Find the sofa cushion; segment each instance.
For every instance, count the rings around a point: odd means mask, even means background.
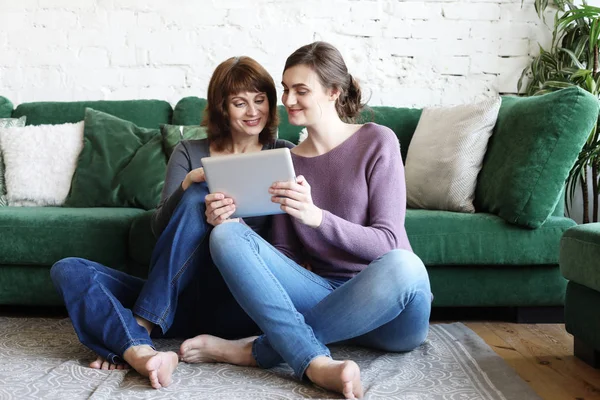
[[[198,125],[178,125],[162,124],[160,130],[162,141],[163,150],[168,160],[171,156],[176,146],[183,140],[194,140],[207,138],[206,128]]]
[[[565,329],[580,341],[597,350],[600,349],[600,306],[600,292],[583,285],[570,281],[567,286],[564,312],[565,320]]]
[[[9,118],[12,116],[13,108],[13,103],[8,99],[4,97],[0,96],[0,118]]]
[[[418,109],[401,108],[378,106],[379,107],[365,108],[358,119],[359,123],[373,122],[390,127],[396,134],[401,144],[401,151],[403,160],[405,160],[410,141],[418,123],[422,110]],[[193,96],[182,98],[176,105],[174,111],[172,124],[177,125],[199,125],[202,120],[204,111],[207,103],[206,99]],[[278,108],[279,121],[278,132],[278,137],[297,144],[303,127],[291,125],[288,121],[288,116],[284,106],[279,105]]]
[[[176,104],[174,111],[172,124],[177,125],[199,125],[202,121],[207,102],[205,99],[194,96],[190,96],[182,99]],[[289,124],[285,107],[281,106],[278,106],[278,111],[280,122],[278,128],[279,132],[278,137],[289,141],[293,143],[298,143],[299,133],[303,127],[294,126]]]
[[[570,229],[565,232],[560,242],[560,266],[561,272],[566,279],[600,292],[600,271],[599,267],[600,257],[600,223],[593,223],[576,226]]]
[[[150,210],[139,215],[133,220],[129,236],[129,255],[131,260],[140,265],[148,267],[150,264],[152,253],[157,240],[152,232],[151,225],[151,220],[155,210]]]
[[[70,102],[33,102],[20,104],[13,112],[13,117],[27,116],[27,125],[72,123],[84,120],[86,108],[92,108],[132,122],[140,127],[149,128],[159,128],[160,124],[170,123],[173,112],[171,105],[167,101],[155,100],[129,100],[125,101],[92,101]]]
[[[194,96],[188,96],[190,97],[185,97],[178,101],[173,112],[172,125],[200,125],[208,100]]]
[[[383,106],[376,106],[378,107],[367,108],[362,112],[358,122],[374,122],[388,127],[393,130],[399,140],[401,153],[403,160],[405,163],[409,146],[419,121],[422,113],[422,109],[399,108]]]
[[[399,140],[401,153],[403,161],[405,161],[410,143],[419,121],[422,111],[421,109],[398,108],[383,106],[377,106],[375,107],[366,107],[357,120],[358,123],[374,122],[388,127],[393,130]],[[300,133],[303,127],[289,124],[286,110],[284,106],[279,106],[279,114],[280,118],[279,131],[279,138],[284,139],[296,144],[299,142]]]
[[[0,212],[0,264],[13,265],[50,265],[63,258],[73,256],[87,258],[115,268],[124,268],[127,260],[129,231],[133,220],[144,210],[128,208],[71,208],[49,207],[1,207]]]
[[[432,292],[434,296],[433,307],[505,307],[528,306],[560,306],[564,304],[565,293],[567,282],[561,275],[557,265],[538,265],[534,266],[524,265],[452,265],[448,266],[436,266],[427,268],[430,279]]]
[[[30,266],[24,267],[21,265],[4,265],[0,264],[0,304],[5,305],[30,305],[59,306],[64,304],[52,282],[50,275],[50,266]]]
[[[86,109],[84,136],[84,147],[80,155],[72,182],[71,191],[65,204],[70,207],[134,207],[146,209],[153,209],[158,205],[163,185],[166,168],[166,159],[162,146],[161,134],[158,129],[141,128],[132,123],[93,109]]]
[[[561,193],[568,174],[598,118],[598,99],[577,86],[544,95],[524,98],[518,97],[503,97],[496,127],[490,140],[476,190],[475,206],[478,211],[494,213],[509,222],[531,228],[536,228],[542,225],[555,209],[557,202],[562,201]]]
[[[421,258],[426,266],[445,265],[541,265],[558,263],[560,238],[565,231],[576,223],[568,218],[550,217],[545,225],[535,230],[524,229],[507,223],[496,215],[481,213],[470,214],[441,211],[408,209],[405,225],[413,251]]]
[[[286,110],[284,106],[278,106],[279,123],[278,128],[278,138],[282,139],[287,140],[295,144],[299,143],[300,133],[304,127],[300,126],[291,125],[288,120],[288,115]]]

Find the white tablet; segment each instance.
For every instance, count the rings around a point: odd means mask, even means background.
[[[271,202],[271,195],[268,190],[275,181],[292,181],[296,179],[290,152],[288,148],[281,148],[249,153],[223,156],[205,157],[201,159],[205,174],[208,187],[211,193],[220,192],[233,199],[237,209],[231,218],[248,217],[278,214],[283,213],[280,208],[280,204]]]

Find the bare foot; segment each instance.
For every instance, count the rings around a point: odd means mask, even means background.
[[[220,362],[244,366],[258,366],[252,355],[252,344],[257,337],[252,337],[236,340],[227,340],[211,335],[200,335],[182,342],[180,349],[181,360],[188,363],[203,363]]]
[[[313,383],[326,389],[341,393],[348,399],[355,399],[363,397],[363,391],[360,376],[360,370],[357,364],[353,361],[348,360],[344,361],[336,361],[324,356],[320,356],[313,360],[306,371],[306,375]]]
[[[89,364],[90,368],[106,370],[121,370],[128,369],[131,367],[127,364],[114,364],[109,362],[104,358],[100,356],[99,355],[97,359],[96,360]]]
[[[168,386],[172,383],[172,372],[176,369],[178,362],[178,358],[177,354],[171,351],[167,352],[158,352],[147,345],[132,346],[126,350],[123,357],[137,372],[144,376],[149,377],[150,383],[153,388],[157,389]]]

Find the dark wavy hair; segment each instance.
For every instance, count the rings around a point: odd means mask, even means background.
[[[326,42],[318,41],[301,47],[295,51],[287,58],[284,69],[284,72],[288,69],[297,65],[305,65],[311,68],[317,75],[322,86],[328,89],[336,89],[341,93],[336,102],[336,110],[341,119],[347,122],[354,122],[364,106],[361,102],[361,92],[360,85],[349,73],[346,65],[340,52],[332,45]]]
[[[250,57],[241,56],[230,58],[219,64],[213,73],[208,86],[207,103],[203,120],[201,125],[207,127],[207,136],[210,143],[214,145],[217,150],[223,150],[225,144],[231,141],[231,130],[227,99],[231,95],[246,91],[266,92],[269,108],[269,116],[264,129],[259,133],[259,140],[262,145],[272,142],[276,139],[279,120],[277,110],[277,94],[273,78],[260,64]]]

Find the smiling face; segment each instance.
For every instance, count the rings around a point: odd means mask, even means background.
[[[335,113],[335,100],[337,97],[332,91],[327,89],[322,86],[315,71],[306,65],[301,64],[289,68],[284,71],[282,84],[284,89],[282,97],[282,101],[286,108],[290,124],[302,126],[312,126],[318,123],[328,116],[331,112]]]
[[[231,129],[231,133],[233,137],[254,136],[258,136],[263,130],[267,124],[269,117],[269,104],[266,93],[262,92],[242,92],[231,95],[227,97],[227,108],[229,116],[229,121]]]

